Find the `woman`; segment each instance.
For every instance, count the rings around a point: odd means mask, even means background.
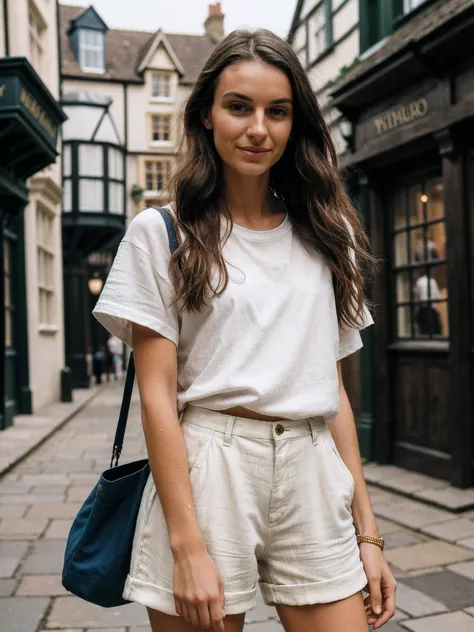
[[[133,221],[121,245],[94,315],[134,349],[144,431],[152,474],[146,487],[137,524],[131,568],[123,596],[147,606],[153,632],[190,632],[198,628],[242,632],[245,613],[254,606],[258,582],[266,603],[274,604],[287,632],[360,632],[373,623],[376,630],[393,615],[395,584],[384,558],[361,467],[355,425],[341,375],[340,360],[361,347],[359,329],[373,323],[364,305],[362,275],[354,263],[354,251],[362,263],[371,261],[361,226],[344,192],[337,169],[333,144],[305,73],[289,45],[268,31],[234,31],[215,48],[189,97],[184,114],[185,151],[176,175],[175,204],[170,206],[180,237],[179,249],[170,257],[164,221],[156,209],[147,209]],[[365,612],[361,590],[366,586],[370,592]],[[355,527],[366,540],[358,545]]]

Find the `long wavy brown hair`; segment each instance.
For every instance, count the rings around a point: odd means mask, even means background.
[[[332,272],[338,318],[340,325],[355,326],[361,323],[364,303],[364,278],[374,262],[361,222],[345,191],[338,168],[336,152],[321,110],[306,74],[291,46],[272,32],[262,29],[254,32],[239,30],[232,32],[218,44],[207,61],[184,107],[182,130],[182,147],[173,185],[176,203],[175,216],[181,235],[180,245],[170,260],[170,274],[178,305],[187,310],[198,311],[216,295],[220,295],[228,284],[228,273],[222,251],[221,219],[223,214],[231,223],[231,217],[223,201],[222,162],[215,148],[211,132],[205,128],[201,118],[211,109],[220,75],[227,66],[244,61],[260,61],[280,69],[289,79],[293,94],[293,123],[290,140],[280,160],[270,170],[270,189],[285,205],[295,231],[306,246],[321,251]]]

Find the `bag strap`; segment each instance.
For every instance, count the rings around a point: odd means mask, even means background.
[[[118,462],[121,454],[127,423],[134,383],[135,373],[133,351],[130,355],[121,406],[114,440],[112,457],[110,467],[114,467],[118,466]],[[178,240],[173,220],[169,212],[165,209],[161,207],[153,207],[162,215],[167,231],[170,250],[172,254],[178,246]]]

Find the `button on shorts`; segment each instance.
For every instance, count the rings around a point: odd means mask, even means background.
[[[329,429],[322,418],[293,421],[272,422],[235,417],[188,405],[181,420],[187,451],[193,495],[198,520],[208,551],[223,578],[226,614],[243,613],[255,607],[258,584],[266,604],[284,604],[297,606],[338,601],[359,592],[365,587],[367,580],[360,560],[351,510],[354,488],[353,478],[337,451]],[[151,475],[144,491],[136,528],[130,572],[124,590],[124,598],[171,615],[176,615],[173,593],[173,560],[163,513]]]

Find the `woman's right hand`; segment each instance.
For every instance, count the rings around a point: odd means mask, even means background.
[[[177,613],[197,628],[208,629],[212,628],[216,632],[224,632],[224,592],[222,579],[218,570],[205,548],[200,552],[175,556],[174,564],[174,576],[173,580],[175,605]]]

